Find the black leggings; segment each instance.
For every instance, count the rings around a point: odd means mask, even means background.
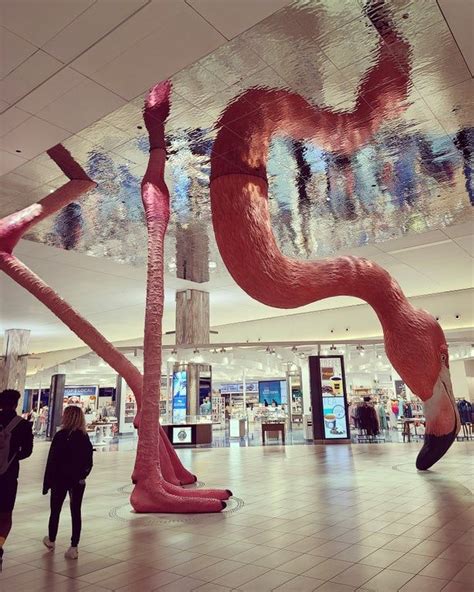
[[[81,509],[83,497],[85,489],[85,484],[78,483],[71,488],[61,487],[52,487],[51,492],[50,506],[51,512],[49,522],[49,541],[55,542],[58,530],[60,515],[64,501],[68,492],[70,499],[70,508],[72,523],[72,530],[71,547],[77,547],[79,543],[82,523],[81,514]]]

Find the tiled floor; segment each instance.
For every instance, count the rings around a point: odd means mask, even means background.
[[[371,592],[472,592],[474,588],[474,536],[472,443],[457,443],[434,471],[419,475],[413,466],[418,444],[337,446],[237,447],[180,451],[183,458],[207,485],[231,487],[237,498],[224,515],[198,516],[165,516],[133,515],[128,504],[129,479],[134,453],[126,447],[96,454],[95,467],[86,488],[83,537],[78,562],[65,561],[63,554],[69,539],[69,518],[65,509],[57,551],[49,554],[41,545],[47,523],[48,499],[41,496],[42,472],[48,444],[38,443],[32,458],[23,462],[20,489],[12,534],[5,549],[4,571],[0,576],[0,592],[106,592],[112,590],[136,592],[186,592],[264,591],[293,592],[350,592],[355,590]]]

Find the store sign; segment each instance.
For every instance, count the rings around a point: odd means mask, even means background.
[[[222,394],[243,394],[243,383],[230,383],[226,384],[222,384],[219,389]],[[247,382],[245,386],[247,394],[254,393],[258,393],[258,382]]]
[[[97,409],[98,395],[98,386],[66,386],[64,389],[63,407],[72,405],[81,407],[84,413],[91,413]]]
[[[67,397],[96,396],[98,390],[96,386],[66,386],[64,389],[64,396]]]
[[[345,398],[344,395],[344,383],[341,360],[340,358],[321,358],[321,385],[323,405],[324,435],[326,439],[344,439],[349,437],[347,428]]]

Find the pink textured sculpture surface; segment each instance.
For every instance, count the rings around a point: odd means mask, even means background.
[[[209,512],[219,512],[226,506],[222,499],[228,499],[230,491],[211,491],[206,494],[201,491],[187,491],[166,482],[161,469],[158,452],[160,444],[159,429],[159,399],[161,375],[162,329],[164,286],[163,280],[164,240],[170,214],[169,193],[164,180],[166,153],[164,146],[164,124],[169,111],[170,84],[166,82],[154,87],[150,92],[145,105],[144,119],[149,133],[151,150],[148,166],[142,182],[142,199],[145,211],[148,234],[148,255],[144,345],[144,373],[141,414],[137,456],[134,474],[136,482],[131,498],[132,505],[137,512],[178,512],[182,513]]]
[[[447,346],[443,332],[436,320],[425,311],[417,310],[409,303],[396,281],[380,266],[365,259],[349,257],[315,261],[300,261],[288,258],[280,252],[271,229],[266,170],[270,137],[280,134],[300,140],[312,140],[325,149],[343,156],[348,155],[365,143],[385,120],[397,114],[406,104],[409,80],[409,46],[389,25],[388,19],[375,23],[384,39],[390,38],[390,48],[382,42],[379,59],[361,86],[355,108],[350,112],[332,112],[327,109],[315,108],[300,96],[281,90],[250,89],[223,113],[218,124],[219,130],[213,146],[211,162],[211,199],[213,224],[217,243],[224,262],[237,284],[256,300],[273,307],[294,308],[330,297],[344,295],[358,297],[371,305],[381,322],[384,334],[386,351],[391,363],[412,391],[425,401],[425,413],[427,421],[425,443],[417,459],[417,468],[427,469],[445,453],[454,440],[460,424],[449,378]]]
[[[70,179],[66,184],[39,202],[0,220],[0,269],[42,302],[92,349],[124,378],[135,395],[139,411],[135,423],[139,427],[142,414],[144,380],[137,368],[51,288],[11,253],[24,233],[32,226],[80,197],[95,185],[63,146],[58,145],[47,152]],[[220,511],[226,504],[220,500],[228,499],[231,494],[229,490],[185,490],[180,486],[195,482],[197,478],[184,468],[161,426],[155,408],[159,403],[159,390],[154,392],[149,390],[148,404],[155,422],[152,428],[149,421],[144,421],[139,432],[139,451],[133,479],[137,483],[141,475],[145,474],[143,460],[145,459],[147,470],[153,477],[154,495],[153,504],[137,504],[137,511],[189,512]],[[149,191],[144,191],[144,202],[147,208],[150,231],[157,240],[150,240],[150,245],[161,249],[167,222],[168,194],[163,181],[164,150],[153,151],[150,161],[155,165],[158,161],[162,163],[157,177],[151,173],[147,180]],[[153,269],[150,273],[151,278],[155,278],[158,271],[158,281],[151,282],[153,287],[159,286],[158,295],[162,293],[162,277],[159,263],[163,258],[163,251],[158,250],[156,258],[150,258]],[[154,385],[155,373],[161,373],[161,332],[158,339],[160,357],[157,365],[153,364],[147,370],[152,377],[147,384]],[[150,337],[151,332],[161,327],[161,316],[157,323],[152,316],[151,328],[145,331],[152,350],[156,355],[156,344]],[[145,481],[136,486],[134,498],[142,499],[149,483]],[[166,92],[162,96],[164,103],[168,104],[169,86],[164,85]],[[162,314],[162,299],[154,309]],[[152,396],[157,405],[149,403]],[[147,445],[152,445],[154,450],[147,450]]]

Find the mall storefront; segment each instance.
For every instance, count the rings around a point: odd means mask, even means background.
[[[409,442],[423,439],[425,422],[422,403],[400,379],[386,358],[382,344],[362,342],[355,344],[316,344],[226,345],[202,349],[170,348],[165,350],[160,398],[161,422],[174,446],[239,446],[316,443],[320,444]],[[88,354],[57,367],[28,376],[23,412],[34,422],[34,430],[38,437],[54,434],[65,405],[79,405],[84,410],[90,436],[97,445],[106,445],[115,438],[136,436],[133,421],[137,411],[135,398],[126,383],[94,354]],[[469,373],[473,354],[471,344],[459,342],[450,345],[454,387],[462,423],[459,439],[473,439]],[[140,369],[142,364],[142,350],[138,346],[125,353]]]

